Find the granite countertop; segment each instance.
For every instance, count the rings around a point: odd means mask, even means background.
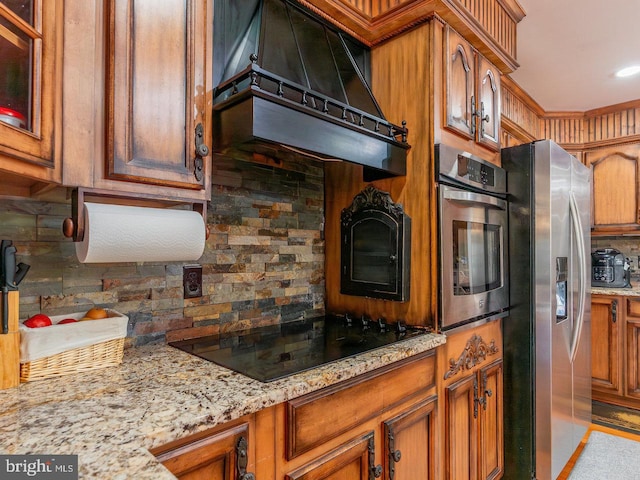
[[[426,334],[269,383],[263,383],[165,345],[157,345],[126,349],[122,365],[84,373],[22,384],[16,388],[0,391],[0,454],[78,454],[79,478],[158,480],[175,478],[147,450],[239,417],[325,387],[444,344],[447,338],[440,334]]]
[[[640,296],[640,284],[632,282],[632,288],[621,288],[599,287],[591,287],[591,294],[611,295],[630,296]]]

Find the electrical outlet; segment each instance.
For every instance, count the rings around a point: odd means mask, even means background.
[[[184,299],[202,297],[202,267],[199,265],[187,265],[183,267],[183,275]]]

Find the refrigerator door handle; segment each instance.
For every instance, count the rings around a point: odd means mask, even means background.
[[[579,293],[578,297],[579,305],[577,318],[574,323],[570,348],[570,358],[572,364],[574,362],[578,349],[584,321],[584,316],[587,288],[587,283],[586,278],[587,274],[585,245],[582,224],[577,204],[574,193],[570,192],[569,198],[570,214],[572,220],[571,224],[573,228],[576,239],[579,268]]]

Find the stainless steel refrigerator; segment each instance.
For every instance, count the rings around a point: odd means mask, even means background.
[[[526,479],[548,480],[557,478],[585,434],[591,419],[590,296],[590,221],[591,171],[552,141],[545,140],[501,150],[502,166],[506,170],[509,208],[510,316],[503,320],[504,346],[504,414],[505,479],[521,480]]]

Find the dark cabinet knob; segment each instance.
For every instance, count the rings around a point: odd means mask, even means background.
[[[205,157],[209,154],[209,148],[208,146],[204,144],[201,144],[197,146],[197,152],[198,156]]]
[[[398,462],[401,460],[401,452],[400,450],[396,450],[391,454],[391,459],[392,457],[393,461],[397,463]]]

